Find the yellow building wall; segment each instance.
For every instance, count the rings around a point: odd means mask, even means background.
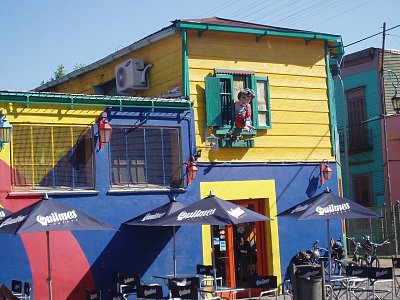
[[[11,103],[4,103],[0,108],[1,110],[3,108],[7,110],[7,119],[13,126],[34,124],[42,126],[44,128],[48,126],[60,126],[64,125],[68,128],[75,126],[79,126],[79,128],[83,128],[93,124],[97,121],[100,115],[104,110],[104,107],[91,107],[90,109],[86,107],[75,107],[75,109],[71,109],[67,106],[39,105],[35,104],[33,108],[29,108],[24,104],[12,103],[12,96],[10,99]],[[64,156],[75,142],[71,140],[71,145],[69,146],[64,145],[65,149],[61,149],[62,145],[57,145],[57,151],[51,151],[54,149],[49,149],[49,154],[54,156],[53,166]],[[10,144],[6,144],[4,149],[0,150],[0,159],[11,166],[11,162],[10,147],[12,147],[12,140]]]
[[[329,126],[329,114],[327,92],[327,79],[325,61],[325,49],[323,41],[310,41],[306,43],[304,39],[277,37],[263,37],[257,42],[255,36],[240,34],[213,32],[205,32],[200,36],[194,31],[188,33],[189,58],[190,97],[194,100],[196,137],[197,146],[202,150],[201,161],[234,161],[238,160],[271,162],[278,161],[319,161],[324,158],[331,159],[331,146]],[[214,75],[214,68],[255,71],[256,76],[268,77],[270,85],[270,97],[272,128],[267,130],[257,130],[257,136],[255,140],[255,148],[223,148],[216,152],[206,151],[204,138],[213,132],[210,127],[204,133],[206,112],[205,99],[205,84],[204,77]]]
[[[151,96],[153,97],[166,95],[170,89],[177,87],[182,91],[182,43],[180,34],[155,42],[140,49],[131,52],[111,62],[92,71],[80,75],[47,90],[53,92],[64,92],[76,94],[94,94],[93,86],[102,84],[115,78],[115,66],[131,58],[140,58],[144,60],[145,64],[153,64],[149,71],[150,85],[150,90],[138,90],[134,96],[143,97]]]

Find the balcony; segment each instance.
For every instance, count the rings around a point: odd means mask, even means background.
[[[349,153],[353,153],[364,152],[373,150],[373,138],[372,129],[369,129],[365,126],[360,125],[355,127],[350,127],[347,133],[348,134],[347,139],[348,149]],[[345,151],[344,142],[344,134],[343,130],[339,131],[340,145],[340,151],[343,152]]]

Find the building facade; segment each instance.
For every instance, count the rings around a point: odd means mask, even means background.
[[[61,192],[53,185],[48,192],[53,197],[97,213],[101,219],[115,226],[128,219],[164,203],[172,197],[186,204],[201,200],[211,192],[220,198],[248,207],[273,219],[264,223],[247,223],[239,226],[212,228],[216,237],[211,243],[210,226],[180,228],[177,234],[177,273],[194,273],[196,263],[211,264],[211,244],[215,251],[217,268],[226,285],[244,286],[250,273],[277,275],[280,283],[291,258],[299,251],[307,249],[317,239],[327,246],[326,231],[319,222],[304,222],[276,217],[277,213],[321,192],[327,187],[337,193],[341,191],[341,171],[336,159],[338,155],[331,58],[340,59],[342,53],[341,36],[274,27],[217,18],[190,20],[176,20],[169,26],[120,50],[101,60],[39,87],[34,91],[44,97],[49,93],[58,100],[32,104],[32,95],[25,95],[24,103],[16,105],[13,97],[7,97],[9,108],[9,120],[15,127],[12,144],[2,152],[5,169],[20,168],[14,152],[25,147],[15,142],[27,140],[18,126],[51,122],[50,133],[62,122],[71,128],[80,123],[82,135],[85,128],[96,133],[96,120],[101,112],[107,111],[113,132],[110,144],[94,152],[93,163],[79,155],[87,169],[78,168],[87,176],[89,164],[93,164],[92,181],[82,180],[86,191],[81,194],[72,189]],[[145,281],[154,282],[152,275],[171,273],[171,233],[162,228],[135,229],[110,235],[79,232],[72,235],[88,261],[85,276],[78,274],[73,278],[106,291],[112,287],[118,272],[140,273]],[[253,128],[249,131],[239,126],[235,108],[239,91],[246,88],[253,89],[255,96],[250,103],[252,114],[247,118]],[[14,178],[6,178],[2,204],[7,208],[14,202],[22,207],[30,196],[13,190]],[[24,256],[26,269],[18,271],[34,278],[38,290],[45,289],[43,278],[29,268],[31,257],[29,248]],[[193,158],[198,169],[198,177],[187,185],[185,163]],[[72,158],[73,148],[80,148],[79,136],[71,139],[71,148],[60,148],[59,157]],[[333,178],[321,185],[321,165],[330,162]],[[65,110],[59,107],[58,94],[79,95],[84,105],[71,96]],[[38,177],[39,182],[50,182],[47,173],[55,167],[55,159]],[[341,237],[341,221],[331,222],[332,237]],[[160,146],[153,149],[147,139],[159,142],[165,136],[168,150]],[[46,118],[28,117],[39,109],[48,114]],[[104,99],[103,105],[90,101],[93,93]],[[147,152],[155,157],[153,164],[140,155]],[[75,291],[82,290],[84,284],[74,283]],[[68,294],[61,286],[55,287],[59,293]],[[45,158],[55,149],[51,151],[42,153]],[[159,170],[168,169],[168,176]],[[14,247],[24,249],[21,244]],[[84,281],[90,275],[91,281]]]
[[[337,101],[336,105],[339,131],[341,135],[341,147],[343,182],[344,195],[368,207],[374,207],[385,216],[386,227],[376,223],[376,230],[372,230],[371,224],[367,225],[367,234],[373,231],[374,239],[381,240],[388,238],[398,240],[396,228],[392,228],[393,221],[391,217],[396,215],[394,208],[400,198],[396,176],[399,171],[397,158],[398,126],[398,118],[392,104],[392,98],[399,93],[400,59],[400,51],[386,50],[382,58],[382,50],[377,48],[369,48],[344,56],[335,91]],[[357,229],[353,227],[353,234],[357,234]],[[384,212],[384,206],[389,210]],[[380,227],[385,229],[379,231]]]

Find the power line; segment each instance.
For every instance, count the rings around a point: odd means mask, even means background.
[[[344,46],[345,47],[347,47],[358,43],[366,40],[371,38],[382,34],[384,32],[382,31],[378,33],[377,33],[362,39],[349,44]],[[400,24],[395,26],[385,30],[385,31],[389,31],[398,27],[400,27]]]

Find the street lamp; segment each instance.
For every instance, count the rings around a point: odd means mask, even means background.
[[[321,186],[325,181],[326,180],[330,180],[332,176],[332,170],[329,166],[329,162],[327,160],[324,164],[325,159],[324,161],[320,163],[320,180]]]
[[[186,163],[187,177],[187,182],[188,186],[191,182],[191,181],[196,180],[198,173],[198,169],[196,166],[195,158],[192,156],[191,156],[189,161]]]
[[[106,112],[102,112],[101,117],[101,119],[98,124],[99,142],[99,147],[100,149],[103,148],[105,143],[109,143],[111,139],[112,129],[112,128],[108,122],[107,115],[107,113]]]
[[[400,96],[397,95],[397,91],[396,91],[394,96],[393,96],[391,100],[392,100],[393,109],[395,110],[396,114],[399,114],[400,112]]]
[[[399,79],[395,72],[394,72],[390,70],[383,70],[388,73],[389,73],[389,78],[390,82],[394,88],[395,89],[395,93],[391,100],[392,101],[393,109],[395,110],[396,114],[400,114],[400,96],[398,96],[397,89],[398,88],[400,83],[399,80]],[[396,78],[397,84],[397,85],[394,84],[392,80],[391,75],[392,75]]]

